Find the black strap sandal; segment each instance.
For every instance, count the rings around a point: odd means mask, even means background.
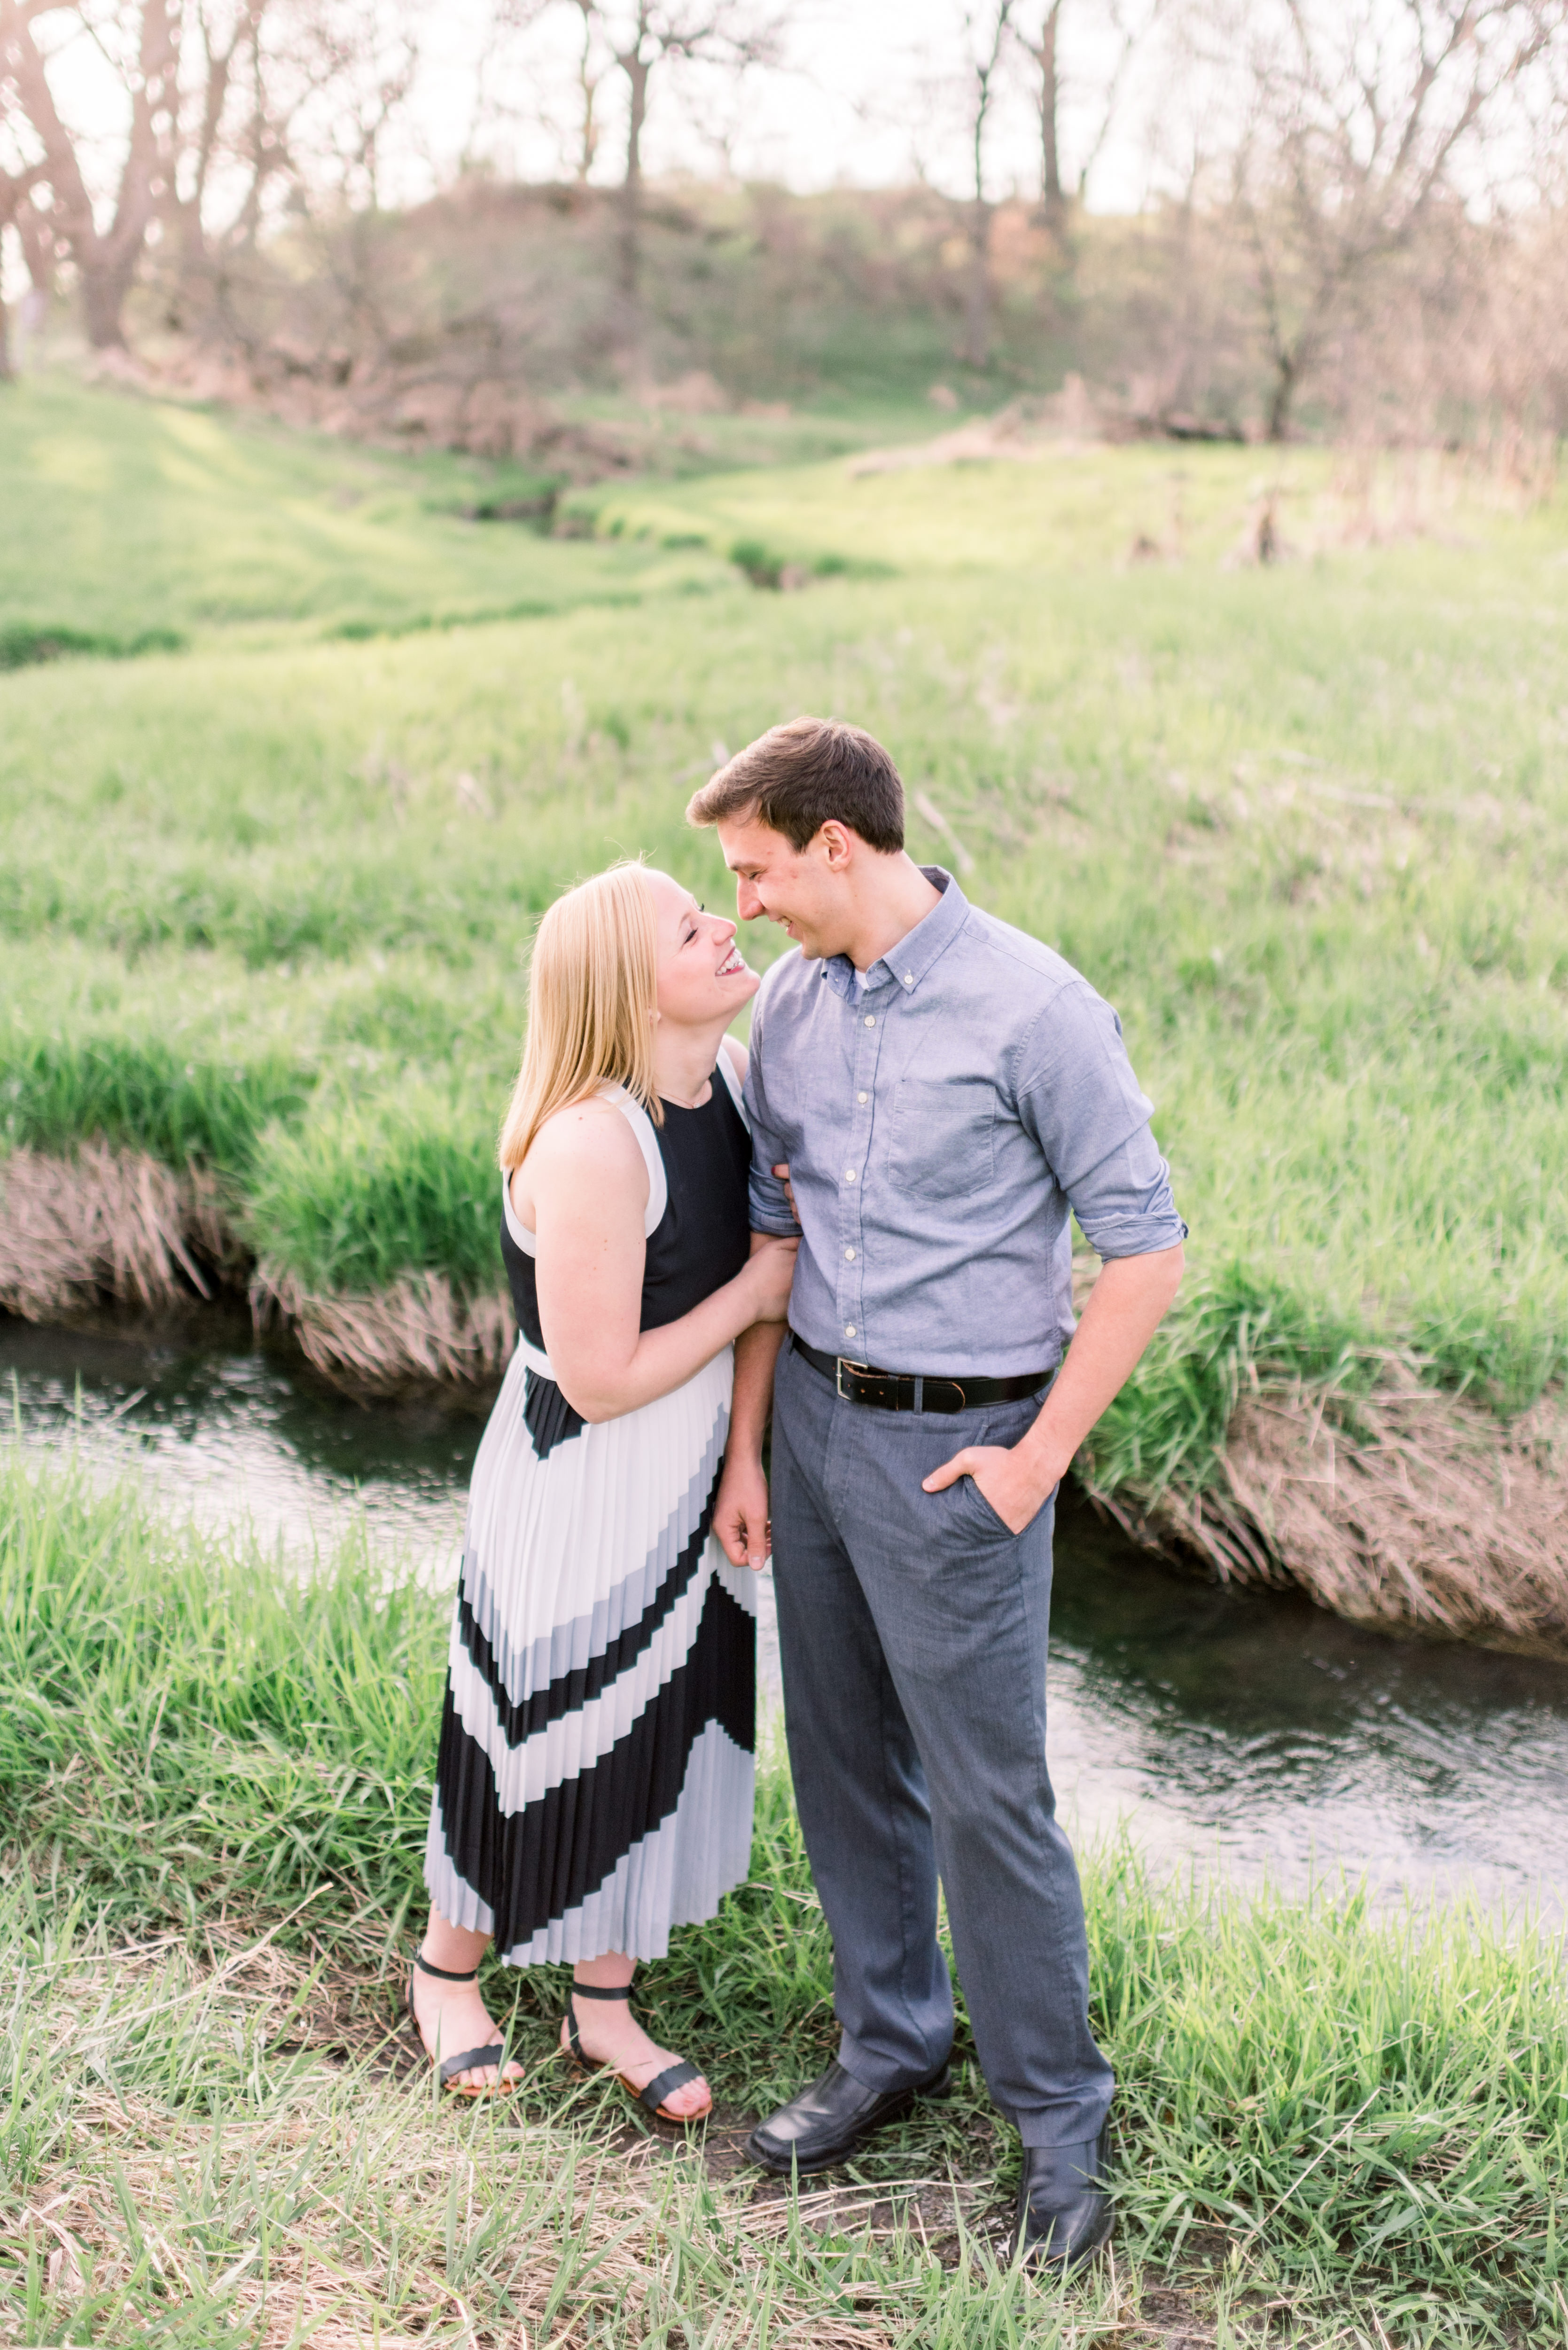
[[[438,2063],[439,2084],[444,2091],[472,2098],[510,2094],[517,2083],[503,2079],[495,2085],[466,2087],[456,2077],[464,2072],[483,2066],[503,2067],[508,2054],[504,2043],[495,2042],[484,2046],[470,2049]],[[414,1970],[444,1981],[458,1983],[477,1982],[477,1969],[469,1973],[455,1973],[431,1965],[417,1951],[412,1953],[408,2000],[410,2018],[421,2056],[429,2058],[414,2008]]]
[[[655,2118],[683,2126],[707,2118],[706,2115],[690,2116],[664,2111],[664,2100],[678,2088],[702,2077],[700,2068],[689,2061],[681,2059],[655,2076],[640,2090],[623,2074],[616,2074],[624,2087]],[[589,2059],[582,2047],[575,2011],[576,1998],[630,2002],[631,1986],[616,1989],[585,1985],[574,1981],[568,1995],[566,2018],[573,2055],[587,2072],[605,2069],[604,2061]]]

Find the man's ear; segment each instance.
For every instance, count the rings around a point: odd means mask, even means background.
[[[847,827],[835,819],[829,819],[820,827],[816,838],[821,845],[826,863],[831,871],[843,872],[851,859],[855,837]]]

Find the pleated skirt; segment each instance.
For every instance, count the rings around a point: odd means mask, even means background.
[[[729,1348],[676,1392],[598,1426],[580,1423],[550,1379],[548,1360],[520,1340],[479,1450],[471,1490],[425,1865],[431,1901],[453,1924],[493,1934],[498,1952],[514,1965],[585,1960],[614,1950],[645,1960],[665,1955],[672,1926],[703,1920],[747,1874],[753,1830],[756,1604],[752,1570],[732,1566],[710,1531],[730,1413],[733,1358]]]

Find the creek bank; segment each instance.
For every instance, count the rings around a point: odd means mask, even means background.
[[[1232,1409],[1213,1482],[1152,1489],[1097,1480],[1091,1458],[1078,1465],[1090,1498],[1134,1539],[1230,1584],[1300,1588],[1318,1605],[1354,1622],[1568,1659],[1568,1409],[1552,1397],[1507,1423],[1478,1404],[1424,1384],[1400,1357],[1386,1354],[1368,1391],[1355,1395],[1260,1372]],[[321,1375],[361,1395],[388,1395],[424,1382],[490,1389],[503,1376],[514,1339],[511,1302],[501,1290],[467,1296],[441,1272],[410,1274],[372,1295],[320,1294],[249,1251],[239,1229],[244,1211],[215,1176],[194,1168],[178,1173],[150,1155],[87,1143],[70,1159],[22,1148],[0,1163],[0,1308],[34,1323],[67,1322],[110,1304],[157,1312],[196,1297],[244,1295],[257,1328],[286,1331]]]
[[[185,2341],[223,2339],[237,2281],[262,2281],[244,2312],[281,2343],[312,2277],[318,2338],[446,2345],[586,2339],[630,2345],[670,2330],[713,2343],[792,2338],[838,2350],[1018,2340],[1018,2285],[984,2257],[1004,2230],[1014,2145],[987,2097],[961,2003],[952,2096],[922,2102],[842,2180],[794,2199],[746,2176],[717,2176],[639,2123],[611,2079],[574,2076],[560,2058],[561,1970],[491,1970],[485,1988],[527,2074],[506,2114],[441,2104],[397,2021],[445,1684],[447,1600],[351,1543],[304,1577],[242,1539],[215,1541],[153,1510],[132,1484],[99,1493],[65,1468],[0,1462],[0,1942],[20,1998],[0,2027],[16,2088],[0,2135],[29,2204],[10,2215],[61,2303],[21,2308],[17,2262],[0,2271],[0,2339],[79,2340],[88,2295],[100,2340],[146,2338],[150,2315],[180,2312]],[[1194,2267],[1292,2315],[1292,2340],[1343,2342],[1347,2314],[1403,2342],[1413,2302],[1445,2341],[1545,2341],[1568,2275],[1560,2215],[1568,2036],[1559,1936],[1529,1922],[1505,1933],[1472,1908],[1372,1918],[1361,1892],[1318,1880],[1303,1898],[1156,1877],[1116,1838],[1083,1853],[1095,2023],[1119,2080],[1114,2131],[1119,2258],[1085,2284],[1077,2338],[1137,2341],[1142,2273]],[[639,2000],[668,2043],[701,2054],[726,2118],[765,2111],[817,2071],[832,2046],[833,1952],[781,1766],[763,1756],[749,1880],[642,1974]],[[1044,2341],[1061,2308],[1038,2292]]]

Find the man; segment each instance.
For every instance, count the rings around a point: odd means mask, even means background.
[[[744,920],[770,916],[799,947],[772,968],[756,1000],[746,1094],[753,1128],[752,1220],[757,1234],[802,1234],[787,1332],[753,1330],[742,1342],[715,1528],[732,1558],[759,1565],[769,1545],[762,1444],[773,1389],[773,1547],[790,1761],[807,1850],[833,1939],[840,2054],[823,2076],[754,2130],[750,2151],[770,2169],[809,2173],[847,2159],[874,2130],[946,2086],[954,2009],[937,1931],[939,1871],[980,2060],[993,2098],[1020,2128],[1024,2152],[1016,2241],[1030,2262],[1075,2266],[1110,2233],[1103,2134],[1114,2081],[1088,2026],[1085,1928],[1075,1864],[1056,1818],[1045,1753],[1045,1681],[1054,1492],[1079,1445],[1132,1370],[1177,1290],[1185,1234],[1113,1012],[1058,955],[967,902],[953,879],[904,853],[903,789],[889,754],[861,729],[805,717],[774,729],[728,763],[690,803],[690,821],[716,827]],[[1072,1318],[1070,1209],[1106,1262],[1080,1325]]]

